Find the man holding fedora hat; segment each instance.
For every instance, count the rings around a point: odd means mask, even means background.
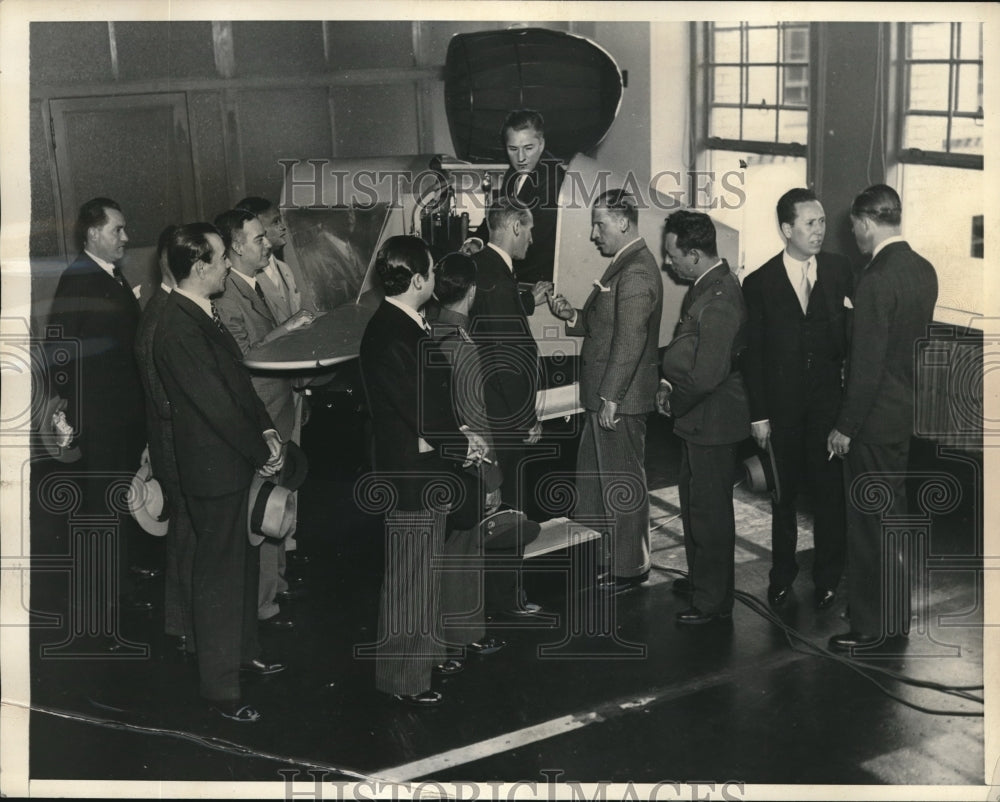
[[[261,714],[241,699],[240,672],[266,676],[284,670],[284,665],[261,660],[257,629],[258,551],[249,547],[247,536],[248,492],[255,472],[270,478],[282,470],[286,450],[243,365],[241,350],[219,318],[212,298],[223,292],[230,267],[218,229],[204,222],[178,227],[168,246],[168,260],[178,286],[170,295],[154,338],[154,360],[171,406],[174,441],[181,488],[197,538],[193,567],[192,602],[201,694],[221,717],[238,722],[256,722]]]
[[[743,365],[751,412],[752,434],[759,447],[772,454],[782,492],[772,502],[772,561],[767,599],[774,608],[784,605],[799,568],[796,561],[796,499],[802,490],[809,490],[813,508],[815,553],[812,572],[815,605],[821,610],[832,605],[845,562],[845,510],[841,466],[829,460],[825,440],[836,419],[842,393],[842,372],[847,349],[845,301],[851,294],[852,276],[847,258],[821,250],[827,225],[823,206],[810,189],[798,188],[787,191],[777,202],[777,221],[786,244],[784,250],[744,278],[743,291],[749,316],[747,349]]]

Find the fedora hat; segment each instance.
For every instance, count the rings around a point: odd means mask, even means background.
[[[78,461],[81,457],[81,451],[78,445],[72,444],[76,434],[65,419],[66,399],[55,395],[47,398],[43,406],[38,424],[38,430],[42,444],[50,456],[59,461],[69,463]]]
[[[131,480],[127,504],[134,518],[145,532],[154,536],[161,537],[167,534],[169,519],[169,505],[160,483],[153,475],[149,459],[147,446],[142,455],[140,467]]]
[[[746,487],[753,492],[760,493],[770,493],[775,503],[781,502],[781,489],[773,451],[770,441],[768,439],[766,450],[762,452],[759,451],[744,461]]]
[[[508,507],[502,507],[484,518],[479,525],[485,549],[493,551],[510,549],[520,545],[521,550],[536,539],[540,532],[540,525],[536,522],[530,520],[524,512]]]
[[[258,546],[267,538],[282,540],[294,531],[297,512],[297,499],[295,492],[301,487],[308,473],[308,462],[304,452],[296,443],[289,441],[286,445],[285,463],[277,477],[263,477],[255,473],[251,482],[248,505],[248,538],[251,545]]]

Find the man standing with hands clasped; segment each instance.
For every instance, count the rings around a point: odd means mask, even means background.
[[[552,313],[566,322],[566,333],[584,338],[581,352],[580,397],[587,412],[577,458],[577,506],[573,516],[577,520],[612,519],[610,569],[602,579],[601,588],[618,593],[646,582],[650,570],[648,495],[644,465],[646,418],[652,410],[657,384],[657,353],[663,294],[662,280],[656,261],[638,232],[638,210],[634,197],[618,188],[599,195],[592,208],[590,238],[602,255],[612,259],[581,310],[576,310],[563,295],[555,295],[549,303]],[[625,475],[636,484],[625,493],[615,492],[614,487]],[[629,495],[628,509],[606,509],[606,505]]]
[[[854,297],[854,316],[844,402],[827,442],[830,453],[845,459],[845,483],[847,503],[848,596],[851,631],[831,637],[829,647],[839,650],[875,645],[892,632],[891,620],[900,635],[908,631],[910,613],[909,584],[905,580],[896,584],[897,596],[883,585],[887,566],[901,558],[897,549],[889,551],[882,525],[882,512],[865,512],[852,503],[852,485],[872,473],[891,491],[890,516],[907,513],[905,480],[913,422],[915,341],[925,336],[935,309],[938,287],[935,269],[901,237],[901,201],[896,191],[886,185],[873,185],[857,196],[851,207],[852,229],[860,250],[873,255],[861,275]]]

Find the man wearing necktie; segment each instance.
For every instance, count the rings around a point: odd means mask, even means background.
[[[845,513],[841,467],[827,458],[826,438],[836,419],[842,395],[842,374],[847,346],[846,304],[852,293],[852,273],[846,257],[821,251],[826,225],[824,208],[811,190],[798,188],[787,191],[777,202],[777,219],[786,244],[784,250],[744,278],[743,289],[748,315],[748,346],[742,366],[750,404],[753,437],[761,449],[772,448],[780,487],[779,499],[772,501],[772,562],[767,599],[774,608],[784,605],[799,568],[796,561],[796,500],[801,491],[808,491],[812,503],[815,548],[812,572],[815,605],[821,610],[832,605],[845,562]]]
[[[100,197],[87,201],[80,209],[75,231],[82,251],[61,275],[53,301],[50,324],[61,329],[61,338],[76,340],[79,357],[54,367],[68,378],[59,391],[68,402],[66,416],[75,433],[82,457],[72,468],[80,477],[82,513],[107,516],[114,511],[108,508],[107,493],[110,483],[126,481],[135,473],[146,441],[143,388],[133,349],[141,310],[136,293],[127,283],[118,266],[128,241],[125,218],[117,201]],[[128,539],[134,525],[130,517],[121,514],[117,534],[119,591],[124,591],[129,581]],[[148,602],[133,602],[131,606],[149,609]]]
[[[932,321],[939,290],[935,268],[901,237],[901,200],[894,189],[884,184],[869,187],[856,197],[850,210],[853,232],[861,253],[872,255],[857,284],[844,399],[827,442],[829,452],[845,460],[844,480],[847,491],[847,546],[850,631],[831,637],[829,647],[839,650],[878,645],[885,637],[908,634],[910,619],[910,586],[899,544],[890,540],[882,519],[907,515],[906,474],[914,417],[916,342],[925,336]],[[881,491],[888,491],[888,510],[864,503],[866,475],[877,474]],[[898,579],[888,583],[890,574]]]
[[[257,628],[257,552],[249,547],[247,536],[248,491],[255,471],[265,478],[279,473],[283,465],[286,450],[244,367],[240,348],[218,319],[213,301],[224,290],[230,267],[219,231],[205,222],[182,226],[173,233],[168,250],[169,266],[178,284],[168,297],[153,342],[153,357],[172,411],[171,421],[181,490],[196,536],[192,573],[192,607],[201,695],[222,717],[245,724],[257,721],[260,713],[241,699],[240,673],[262,676],[279,673],[285,666],[261,659]]]
[[[615,593],[640,585],[647,579],[650,570],[648,496],[644,464],[646,420],[653,408],[658,379],[657,354],[663,295],[662,279],[656,261],[638,232],[638,210],[634,197],[620,188],[599,195],[592,208],[591,242],[611,261],[581,310],[574,309],[563,295],[555,295],[549,304],[554,315],[566,321],[566,333],[583,337],[580,359],[580,398],[586,412],[577,459],[577,503],[573,519],[606,527],[610,534],[610,563],[600,586]]]
[[[693,284],[684,298],[673,339],[664,351],[661,367],[664,380],[656,395],[659,412],[674,416],[674,432],[682,441],[679,491],[689,576],[686,583],[678,579],[673,588],[690,598],[690,606],[675,615],[678,624],[688,626],[730,621],[734,599],[735,520],[733,506],[733,486],[738,444],[750,434],[748,406],[739,361],[746,342],[747,315],[739,284],[725,260],[717,256],[716,231],[710,218],[703,213],[677,211],[667,219],[664,231],[664,250],[676,276]]]
[[[304,309],[280,325],[275,322],[257,279],[268,263],[271,247],[263,226],[255,215],[245,210],[235,209],[218,215],[214,223],[220,231],[233,269],[225,280],[225,292],[214,302],[221,320],[236,341],[244,355],[255,346],[274,340],[311,323],[314,315]],[[289,590],[285,575],[285,542],[265,538],[260,547],[259,620],[268,627],[286,629],[294,627],[292,619],[282,615],[275,597]],[[253,386],[266,408],[283,442],[288,442],[295,432],[296,416],[295,397],[291,380],[286,375],[252,375]]]

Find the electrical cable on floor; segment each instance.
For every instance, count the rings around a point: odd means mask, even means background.
[[[170,737],[190,742],[209,749],[241,757],[252,757],[284,763],[300,768],[318,769],[362,781],[371,781],[375,778],[348,769],[295,756],[283,755],[261,751],[239,743],[212,736],[201,736],[181,730],[152,727],[91,716],[81,713],[35,704],[26,704],[4,699],[1,706],[9,706],[118,731],[124,731],[140,734]]]
[[[973,690],[983,690],[983,685],[954,686],[927,680],[916,679],[882,667],[859,663],[815,644],[781,619],[759,598],[745,591],[736,590],[734,594],[737,599],[754,612],[782,629],[792,649],[802,654],[827,657],[849,668],[876,686],[883,694],[913,709],[929,714],[971,717],[983,717],[984,713],[980,711],[946,710],[928,708],[905,699],[894,693],[867,672],[880,675],[914,687],[923,688],[958,697],[980,704],[984,703],[984,699],[966,692]],[[688,577],[687,572],[653,563],[651,567],[662,573],[674,574],[678,577]],[[801,641],[807,648],[797,646],[794,640]]]

